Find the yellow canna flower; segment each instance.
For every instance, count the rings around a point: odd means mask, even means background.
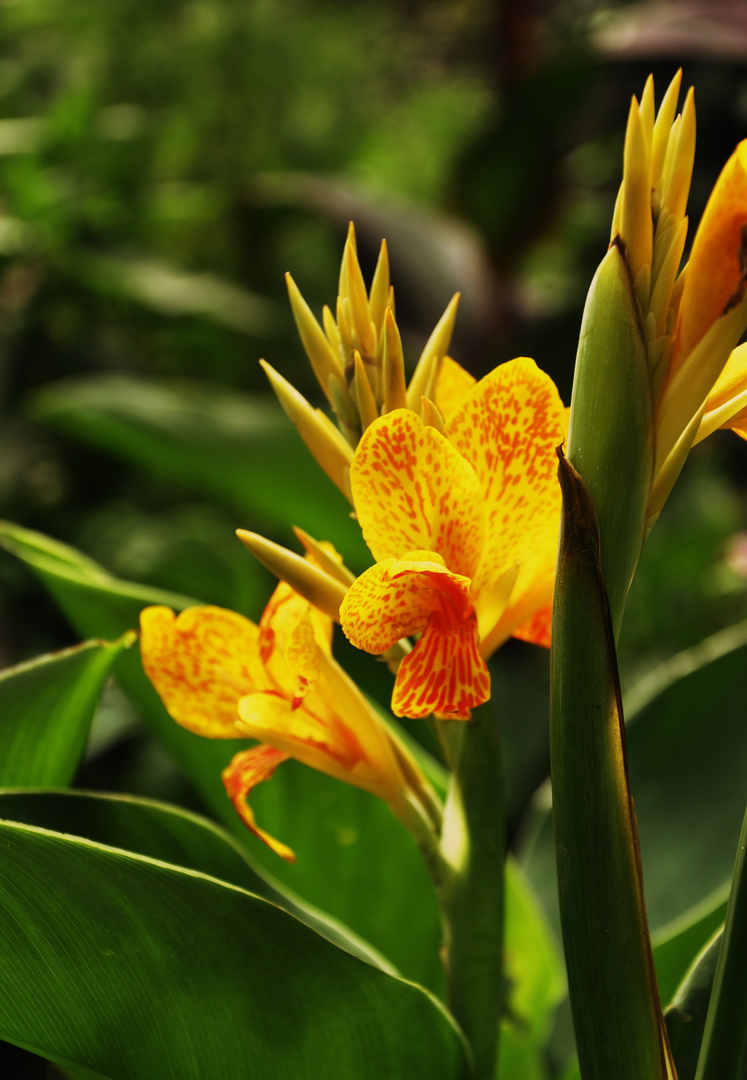
[[[285,860],[295,861],[293,850],[258,826],[246,798],[259,782],[270,779],[278,765],[291,758],[383,798],[424,847],[432,847],[440,826],[439,801],[413,758],[331,656],[331,622],[283,582],[279,583],[258,625],[236,613],[216,607],[193,607],[176,616],[166,607],[149,607],[141,613],[141,650],[144,668],[174,720],[191,731],[210,738],[233,738],[244,735],[260,744],[237,754],[222,775],[227,792],[246,826]]]
[[[640,308],[650,377],[654,420],[654,468],[647,513],[649,528],[660,511],[692,445],[720,425],[705,419],[718,404],[724,416],[723,383],[712,401],[709,397],[747,324],[747,139],[738,145],[715,184],[695,236],[688,263],[680,270],[687,232],[686,208],[695,152],[695,112],[692,88],[688,93],[681,114],[675,117],[682,76],[677,72],[655,116],[653,79],[649,77],[639,104],[633,97],[626,134],[623,178],[613,220],[612,240],[621,244]],[[739,384],[729,377],[733,397],[741,392]]]
[[[445,394],[443,433],[406,408],[376,419],[364,433],[353,458],[350,477],[356,514],[376,563],[351,585],[339,610],[343,630],[356,647],[381,655],[403,638],[418,634],[420,639],[399,664],[392,701],[393,712],[399,716],[468,719],[472,708],[490,698],[490,678],[484,659],[512,634],[549,645],[549,606],[552,593],[560,504],[556,452],[565,435],[566,414],[554,384],[530,359],[522,358],[503,364],[464,393],[468,381],[456,377],[458,406]]]

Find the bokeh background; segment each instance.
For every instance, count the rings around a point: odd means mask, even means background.
[[[263,356],[315,402],[320,398],[295,332],[282,277],[289,269],[315,312],[336,297],[338,264],[349,219],[355,221],[364,274],[371,274],[381,237],[388,238],[399,323],[411,363],[454,291],[463,293],[452,354],[477,376],[515,355],[533,355],[569,401],[576,341],[586,289],[608,241],[629,101],[653,70],[658,100],[679,65],[696,89],[698,143],[690,209],[696,223],[720,168],[747,128],[747,16],[741,2],[595,3],[578,0],[197,0],[5,0],[0,18],[0,516],[73,545],[117,575],[259,616],[273,583],[233,536],[235,527],[249,528],[291,545],[291,523],[334,542],[354,570],[365,567],[367,555],[335,489],[311,462],[269,393],[257,361]],[[621,649],[622,682],[633,689],[659,662],[747,616],[747,444],[724,431],[697,448],[648,545],[631,596]],[[526,810],[548,771],[546,724],[547,655],[514,642],[494,662],[495,697],[505,723],[512,838],[521,848]],[[165,750],[147,733],[129,699],[112,686],[105,695],[79,785],[154,795],[199,808],[198,801]],[[24,565],[3,552],[0,558],[0,667],[73,643],[78,637]],[[385,705],[389,690],[379,667],[339,645],[348,667]]]

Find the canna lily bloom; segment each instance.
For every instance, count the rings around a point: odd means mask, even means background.
[[[490,698],[490,679],[485,659],[512,634],[547,645],[560,505],[555,448],[564,440],[566,413],[554,384],[530,359],[522,358],[503,364],[464,393],[468,382],[452,367],[447,375],[459,384],[459,405],[450,400],[442,432],[408,409],[395,410],[373,422],[364,433],[353,458],[350,476],[356,514],[376,563],[351,585],[339,610],[343,630],[355,646],[381,655],[404,637],[421,635],[399,665],[391,706],[396,715],[417,718],[434,713],[441,719],[469,719],[471,709]]]
[[[747,139],[737,146],[715,184],[695,236],[687,264],[679,270],[686,240],[688,220],[685,214],[695,152],[695,113],[692,89],[688,93],[680,116],[675,116],[682,74],[677,72],[655,116],[653,80],[648,79],[639,105],[633,97],[626,134],[623,178],[613,220],[612,240],[621,243],[641,313],[650,380],[654,423],[654,467],[647,512],[649,529],[667,498],[692,444],[728,421],[727,389],[734,400],[741,391],[738,381],[729,376],[727,385],[717,383],[747,324]],[[723,423],[714,424],[717,407]]]
[[[279,583],[258,625],[236,613],[216,607],[192,607],[177,615],[162,606],[146,608],[141,615],[141,650],[144,668],[173,719],[187,729],[210,738],[233,738],[244,735],[260,744],[236,754],[222,776],[228,795],[246,826],[283,859],[295,861],[293,850],[258,826],[246,799],[257,784],[271,778],[278,765],[291,758],[383,798],[424,847],[431,847],[440,828],[440,804],[415,761],[331,656],[331,620],[311,607],[284,582]]]

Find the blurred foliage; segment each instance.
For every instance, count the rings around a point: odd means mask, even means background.
[[[239,525],[293,545],[292,522],[333,539],[354,570],[366,559],[347,507],[310,461],[273,403],[256,361],[263,355],[305,393],[315,394],[286,300],[282,272],[290,269],[315,312],[333,300],[347,219],[355,217],[364,272],[370,276],[381,236],[387,235],[405,351],[411,362],[455,289],[463,291],[453,355],[478,376],[513,355],[533,355],[569,400],[580,314],[590,278],[607,244],[629,98],[653,69],[659,95],[679,64],[697,89],[698,145],[690,219],[696,223],[712,183],[747,121],[746,47],[735,5],[690,5],[597,3],[587,0],[355,0],[117,0],[81,5],[68,0],[10,0],[0,13],[0,516],[72,544],[124,579],[236,608],[257,619],[272,583],[232,536]],[[661,662],[747,615],[747,447],[721,432],[697,449],[647,545],[630,599],[621,645],[622,680],[629,689]],[[517,847],[530,835],[525,813],[548,771],[545,653],[511,642],[492,662],[495,698],[505,729],[511,828]],[[106,692],[80,784],[192,802],[195,796],[123,694]],[[0,558],[0,667],[79,640],[21,562]],[[386,701],[390,687],[382,670],[349,649],[344,661],[367,691]],[[272,815],[272,788],[262,798]]]

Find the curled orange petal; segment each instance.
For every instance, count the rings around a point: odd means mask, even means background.
[[[296,857],[291,848],[276,839],[258,826],[253,812],[246,801],[249,794],[258,783],[270,779],[278,765],[287,760],[288,755],[270,746],[261,745],[236,754],[229,765],[221,774],[227,793],[244,824],[260,839],[282,858],[289,862],[296,862]]]
[[[255,624],[237,613],[215,607],[190,607],[176,617],[170,608],[155,606],[141,612],[141,654],[144,668],[172,718],[182,726],[198,734],[212,738],[236,738],[237,703],[244,694],[266,687],[268,681],[258,655],[258,630]]]
[[[395,715],[422,718],[434,713],[441,719],[470,719],[472,708],[488,700],[490,693],[490,676],[486,665],[479,652],[479,638],[475,614],[457,622],[438,616],[432,617],[425,631],[413,650],[403,660],[398,671],[392,699],[392,710]]]
[[[443,613],[453,621],[460,621],[470,605],[470,579],[449,570],[439,554],[429,551],[408,552],[402,559],[387,559],[374,565],[356,580],[347,593],[340,610],[341,624],[346,635],[355,646],[379,656],[402,638],[423,631],[434,614]]]

